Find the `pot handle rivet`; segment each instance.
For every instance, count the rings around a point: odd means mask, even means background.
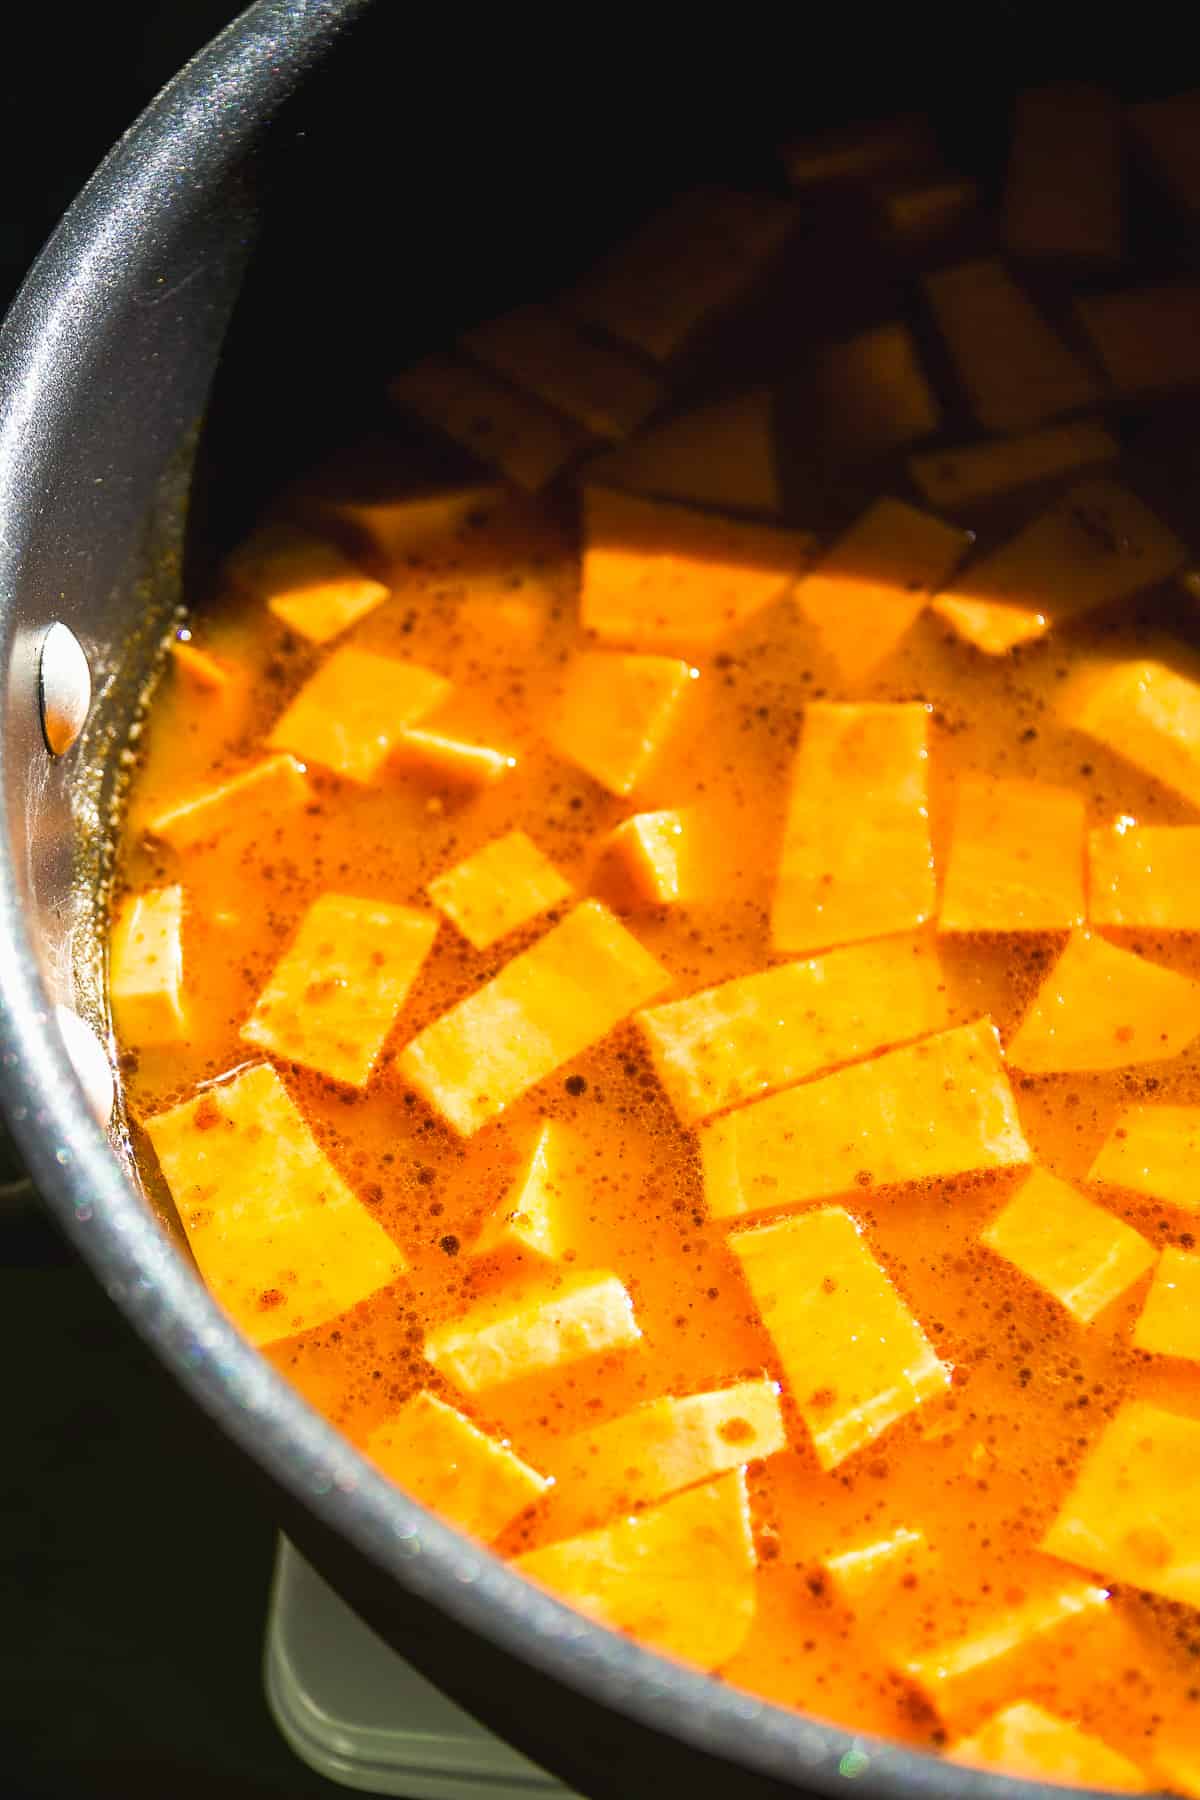
[[[67,625],[56,621],[46,630],[39,657],[38,691],[42,730],[47,747],[56,757],[65,754],[76,742],[86,720],[92,696],[91,673],[86,655],[78,639]]]

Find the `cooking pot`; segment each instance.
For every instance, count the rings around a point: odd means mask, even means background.
[[[43,1198],[71,1242],[243,1475],[266,1481],[281,1527],[368,1622],[471,1713],[584,1794],[628,1800],[665,1791],[740,1797],[858,1793],[878,1800],[980,1800],[1049,1791],[960,1768],[773,1707],[650,1653],[567,1610],[384,1481],[232,1330],[142,1191],[123,1135],[102,1130],[88,1104],[88,1057],[107,1046],[99,928],[113,798],[149,668],[181,591],[201,592],[211,558],[249,522],[267,492],[324,445],[375,428],[380,377],[473,319],[558,285],[684,179],[768,177],[775,133],[924,101],[945,84],[931,38],[870,16],[806,19],[798,57],[763,58],[761,43],[661,43],[590,15],[569,47],[547,25],[527,43],[507,20],[431,19],[369,0],[259,0],[168,87],[90,181],[37,264],[5,327],[0,358],[0,1059],[4,1110]],[[1011,47],[993,45],[989,70],[940,102],[941,125],[982,167],[1002,132]],[[90,664],[92,702],[77,738],[69,682],[82,677],[54,624],[69,626]],[[1167,86],[1181,84],[1160,42]]]

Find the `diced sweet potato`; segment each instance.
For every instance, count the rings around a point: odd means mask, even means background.
[[[490,786],[516,768],[516,757],[506,752],[428,730],[406,729],[397,736],[394,760],[399,767],[410,767],[443,784],[470,789]]]
[[[1068,683],[1058,710],[1064,722],[1095,740],[1200,807],[1200,684],[1159,661],[1136,660],[1098,665],[1084,670],[1076,681]]]
[[[1120,819],[1114,824],[1088,833],[1089,891],[1088,917],[1094,926],[1133,927],[1200,932],[1200,826],[1163,827],[1138,825],[1130,819]]]
[[[1120,449],[1113,435],[1098,422],[1082,420],[1044,427],[1024,434],[951,449],[928,452],[910,457],[907,464],[912,478],[931,503],[951,511],[997,495],[1093,465],[1116,461]]]
[[[945,1754],[953,1762],[997,1770],[1015,1778],[1092,1789],[1143,1792],[1151,1785],[1140,1769],[1097,1737],[1027,1701],[1019,1701],[994,1714],[974,1734],[951,1745]]]
[[[992,1022],[986,1018],[746,1106],[700,1128],[705,1197],[713,1217],[747,1214],[866,1188],[1021,1164],[1030,1161]]]
[[[842,1208],[828,1207],[731,1235],[727,1243],[739,1262],[823,1468],[832,1469],[928,1399],[949,1387],[950,1369],[939,1360],[919,1324],[865,1244],[853,1219]]]
[[[624,355],[586,338],[575,326],[541,305],[529,304],[472,329],[461,338],[462,347],[479,362],[577,422],[599,438],[621,439],[636,431],[664,400],[662,382]]]
[[[928,1543],[922,1531],[901,1526],[885,1536],[857,1547],[829,1555],[824,1559],[824,1569],[840,1599],[857,1615],[867,1612],[872,1614],[886,1609],[888,1598],[904,1574],[911,1573],[916,1563],[928,1556]]]
[[[1189,1800],[1200,1800],[1200,1749],[1193,1743],[1169,1740],[1164,1737],[1155,1740],[1151,1754],[1151,1762],[1157,1779],[1174,1793],[1187,1796]]]
[[[433,916],[390,903],[325,893],[308,910],[288,951],[276,966],[240,1033],[242,1040],[286,1060],[296,1062],[355,1088],[366,1087],[388,1035],[433,944],[438,922]]]
[[[473,484],[412,492],[395,499],[368,502],[317,500],[316,509],[336,522],[341,529],[360,541],[374,562],[386,567],[451,546],[476,521],[483,521],[503,504],[503,490],[499,485]]]
[[[805,397],[812,409],[813,426],[826,457],[832,452],[835,462],[862,462],[927,437],[940,426],[940,409],[921,362],[913,336],[905,325],[891,322],[837,343],[822,346],[808,370]]]
[[[1194,1504],[1200,1478],[1200,1420],[1179,1416],[1142,1401],[1126,1401],[1089,1452],[1074,1485],[1042,1541],[1046,1552],[1118,1581],[1197,1607],[1200,1603],[1200,1513]]]
[[[792,771],[788,808],[771,916],[772,944],[779,951],[810,951],[915,928],[933,915],[936,899],[927,799],[927,706],[918,703],[842,705],[821,702],[806,707],[801,740]]]
[[[369,784],[385,764],[406,728],[434,709],[450,693],[450,682],[422,665],[345,647],[331,654],[303,687],[272,728],[266,740],[270,746],[327,767],[345,779]]]
[[[516,1557],[517,1570],[614,1629],[625,1631],[645,1645],[705,1669],[717,1669],[736,1653],[748,1633],[756,1609],[755,1553],[744,1477],[739,1470],[670,1498],[632,1518]]]
[[[987,429],[999,432],[1022,429],[1059,414],[1096,402],[1100,390],[1083,365],[1045,321],[998,261],[980,260],[924,276],[924,291],[977,418]]]
[[[427,884],[426,892],[476,949],[485,949],[515,929],[571,897],[571,885],[523,832],[513,831],[493,840]]]
[[[318,1326],[348,1310],[396,1278],[407,1266],[397,1246],[358,1200],[322,1152],[273,1068],[261,1063],[181,1105],[147,1120],[146,1129],[205,1283],[247,1337],[260,1346]]]
[[[641,1337],[628,1291],[614,1274],[587,1272],[570,1275],[515,1299],[505,1295],[479,1303],[466,1314],[434,1329],[425,1337],[425,1357],[446,1378],[470,1393],[490,1389],[529,1375],[564,1368],[584,1358],[634,1345]]]
[[[1007,247],[1014,256],[1104,266],[1120,261],[1124,235],[1122,178],[1124,154],[1119,108],[1110,93],[1085,82],[1064,81],[1020,93],[1016,101],[1005,192],[1005,226]]]
[[[156,815],[147,827],[148,833],[182,852],[215,840],[258,834],[282,811],[292,810],[306,803],[310,794],[302,766],[290,755],[271,756],[237,775]]]
[[[580,621],[601,643],[645,650],[703,652],[779,597],[811,561],[813,539],[806,534],[721,518],[672,504],[590,486],[584,491],[584,539]]]
[[[947,1024],[946,986],[935,952],[922,940],[900,936],[834,951],[821,958],[780,965],[641,1012],[636,1020],[647,1042],[657,1072],[682,1123],[691,1125],[725,1108],[796,1082],[839,1063],[851,1062],[889,1045],[939,1030]]]
[[[388,588],[359,569],[336,544],[289,526],[275,526],[256,534],[230,558],[230,573],[241,588],[262,602],[294,632],[316,644],[325,644],[367,615],[388,597]]]
[[[982,1232],[980,1240],[1060,1302],[1078,1321],[1086,1324],[1150,1269],[1157,1252],[1137,1231],[1044,1170],[1034,1170],[1012,1199]]]
[[[938,924],[943,931],[1055,931],[1081,925],[1084,920],[1084,802],[1076,792],[1043,782],[965,775],[958,783],[952,836]]]
[[[647,429],[634,441],[591,461],[586,472],[589,480],[605,487],[681,502],[773,515],[782,511],[783,497],[776,457],[773,396],[768,388],[755,388],[742,394],[685,411]]]
[[[1134,1329],[1133,1342],[1141,1350],[1200,1361],[1200,1256],[1169,1246],[1164,1248],[1144,1306]]]
[[[785,145],[779,153],[789,182],[798,189],[819,186],[832,182],[873,180],[899,170],[937,166],[937,149],[928,118],[918,113],[866,124],[840,128]]]
[[[588,899],[487,983],[428,1026],[402,1052],[397,1065],[401,1077],[419,1091],[462,1135],[469,1135],[502,1112],[527,1089],[604,1036],[627,1015],[663,991],[672,978],[602,904]]]
[[[593,441],[580,428],[529,395],[522,394],[478,368],[451,356],[433,355],[411,366],[389,384],[389,397],[397,405],[413,413],[530,492],[540,491]]]
[[[221,693],[228,689],[231,677],[228,666],[194,644],[190,639],[176,636],[170,640],[169,650],[176,668],[182,677],[196,688],[211,693]]]
[[[484,1433],[473,1422],[425,1389],[368,1436],[365,1454],[406,1491],[463,1530],[487,1542],[495,1539],[514,1517],[538,1499],[551,1483],[520,1459],[506,1444]]]
[[[1200,382],[1200,283],[1193,280],[1151,286],[1130,291],[1081,297],[1075,307],[1115,389],[1124,394],[1137,394]]]
[[[877,203],[884,237],[895,245],[911,248],[922,247],[958,227],[977,207],[979,197],[975,182],[955,177],[940,177],[922,180],[907,180],[884,184],[877,195]]]
[[[578,1186],[579,1146],[571,1130],[558,1119],[544,1120],[525,1168],[496,1210],[490,1215],[472,1249],[472,1254],[487,1254],[501,1249],[528,1250],[543,1258],[558,1260],[569,1247],[569,1195],[572,1187]]]
[[[934,603],[934,609],[964,639],[987,654],[1000,655],[1085,612],[1121,600],[1172,575],[1186,560],[1185,546],[1131,493],[1112,480],[1098,477],[1079,484],[1003,546],[966,569]]]
[[[901,1665],[904,1674],[914,1683],[943,1719],[953,1722],[969,1704],[972,1692],[991,1676],[997,1663],[1016,1656],[1036,1640],[1108,1605],[1108,1590],[1075,1579],[1034,1597],[998,1614],[987,1626],[971,1635]]]
[[[1200,1183],[1195,1172],[1200,1166],[1200,1107],[1183,1105],[1137,1105],[1124,1109],[1088,1171],[1088,1180],[1124,1187],[1192,1212],[1200,1210]]]
[[[113,923],[109,951],[109,994],[117,1026],[128,1045],[147,1046],[176,1042],[185,1036],[183,929],[184,896],[181,886],[174,885],[129,896],[124,900]]]
[[[649,1402],[609,1422],[566,1439],[550,1455],[555,1484],[551,1517],[555,1532],[577,1532],[753,1461],[766,1458],[787,1447],[776,1382],[761,1378],[682,1398],[666,1397]]]
[[[638,786],[674,724],[679,706],[695,672],[683,661],[662,656],[585,652],[575,657],[568,669],[559,703],[545,735],[554,750],[583,769],[613,794],[626,797]]]
[[[1159,179],[1187,213],[1200,212],[1200,92],[1191,91],[1137,104],[1129,108],[1129,119]]]
[[[860,681],[894,650],[928,603],[931,592],[940,589],[971,546],[969,534],[887,496],[874,502],[795,590],[796,603],[846,680]]]
[[[696,885],[692,879],[694,831],[687,814],[674,809],[636,814],[615,829],[601,847],[601,868],[606,878],[613,882],[622,905],[651,907],[684,903],[696,897]]]
[[[1029,1073],[1111,1069],[1173,1057],[1200,1031],[1200,983],[1115,946],[1087,931],[1073,931],[1063,952],[1043,982],[1006,1050],[1011,1066]]]

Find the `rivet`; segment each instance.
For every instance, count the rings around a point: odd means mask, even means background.
[[[108,1056],[96,1032],[72,1009],[60,1004],[55,1007],[56,1019],[70,1060],[96,1119],[102,1127],[107,1126],[111,1115],[114,1099],[114,1078]]]
[[[91,673],[86,655],[75,634],[62,622],[54,622],[46,632],[40,653],[38,687],[42,730],[47,747],[56,757],[64,754],[76,743],[87,717],[92,695]]]

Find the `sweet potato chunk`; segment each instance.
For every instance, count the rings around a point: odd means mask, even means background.
[[[823,1566],[839,1598],[857,1615],[886,1609],[887,1597],[904,1574],[910,1572],[916,1562],[927,1557],[928,1545],[923,1531],[901,1526],[882,1538],[826,1557]]]
[[[998,1663],[1017,1656],[1035,1640],[1107,1605],[1108,1590],[1076,1580],[1042,1593],[1003,1612],[977,1633],[902,1664],[903,1673],[916,1685],[943,1719],[951,1722],[965,1711],[981,1686],[989,1682]]]
[[[586,652],[575,657],[568,670],[560,701],[546,734],[553,749],[583,769],[611,792],[626,797],[641,781],[674,724],[679,705],[695,672],[685,662],[660,656]]]
[[[484,1433],[466,1417],[428,1391],[423,1389],[367,1438],[365,1454],[408,1493],[468,1533],[490,1543],[520,1512],[543,1495],[551,1483],[514,1454],[507,1445]]]
[[[1200,1603],[1200,1514],[1195,1503],[1200,1477],[1200,1421],[1171,1413],[1141,1400],[1125,1402],[1088,1454],[1075,1483],[1041,1545],[1049,1553],[1118,1581],[1197,1607]]]
[[[731,1659],[746,1637],[755,1614],[755,1556],[744,1476],[738,1470],[670,1498],[636,1516],[515,1558],[516,1569],[604,1623],[661,1652],[707,1669],[716,1669]]]
[[[503,489],[499,485],[475,484],[415,491],[395,499],[368,502],[348,501],[317,501],[318,509],[363,543],[376,563],[387,566],[404,563],[410,558],[449,546],[473,524],[496,512],[503,502]]]
[[[184,894],[179,884],[128,896],[122,903],[112,926],[109,956],[109,994],[118,1030],[130,1044],[148,1046],[176,1042],[185,1036],[183,928]]]
[[[806,707],[801,741],[793,767],[788,808],[771,917],[772,943],[778,951],[811,951],[915,928],[933,915],[936,897],[927,800],[927,707],[920,703],[843,705],[820,702]]]
[[[604,1036],[625,1017],[668,987],[671,977],[601,903],[587,899],[532,947],[518,955],[494,978],[425,1028],[403,1051],[396,1064],[402,1079],[411,1084],[463,1135],[469,1135],[502,1112],[527,1089]]]
[[[935,952],[921,940],[901,936],[834,951],[816,959],[777,966],[641,1012],[635,1019],[645,1038],[657,1072],[682,1123],[691,1125],[721,1110],[901,1041],[939,1030],[947,1024],[945,984]]]
[[[875,180],[896,171],[937,165],[937,150],[928,119],[918,113],[829,131],[785,145],[779,153],[789,182],[796,188],[820,186],[830,182]]]
[[[613,830],[602,847],[601,865],[607,877],[615,880],[623,905],[651,907],[684,903],[696,897],[696,886],[692,879],[693,829],[686,814],[675,809],[635,814]]]
[[[394,904],[325,893],[308,910],[288,951],[276,966],[240,1033],[242,1040],[286,1060],[296,1062],[355,1088],[366,1087],[389,1033],[432,946],[438,924],[433,916]]]
[[[967,568],[934,603],[934,610],[967,641],[987,654],[1000,655],[1087,611],[1121,600],[1170,576],[1185,561],[1185,546],[1131,493],[1112,480],[1098,477],[1076,485],[1070,492],[1005,545]]]
[[[462,347],[479,362],[577,422],[599,438],[619,439],[629,436],[661,405],[665,391],[660,381],[623,354],[600,345],[544,306],[529,304],[474,328],[461,339]]]
[[[715,517],[677,505],[589,486],[584,493],[584,539],[580,621],[603,644],[628,646],[640,650],[703,652],[764,608],[784,592],[810,562],[814,540],[807,534]]]
[[[422,665],[345,647],[332,653],[303,687],[272,728],[266,740],[271,747],[324,766],[348,780],[370,784],[390,756],[405,728],[431,712],[450,692],[450,682]]]
[[[1081,468],[1115,461],[1120,453],[1116,440],[1101,424],[1087,420],[1048,426],[1020,435],[947,450],[938,450],[909,457],[908,468],[914,481],[931,503],[950,511]]]
[[[974,1734],[951,1745],[945,1754],[952,1762],[998,1770],[1013,1777],[1074,1787],[1135,1792],[1146,1792],[1151,1784],[1139,1768],[1099,1739],[1031,1702],[1020,1701],[991,1716]]]
[[[980,260],[924,276],[925,293],[977,419],[989,430],[1000,432],[1022,429],[1061,413],[1094,403],[1100,391],[1083,365],[1052,330],[998,261]]]
[[[900,181],[884,184],[876,198],[884,236],[894,244],[914,249],[921,247],[959,226],[977,207],[979,196],[975,183],[961,178],[945,177],[913,181]]]
[[[1200,283],[1192,280],[1152,286],[1132,291],[1086,296],[1076,301],[1076,309],[1115,388],[1123,394],[1135,394],[1200,382]]]
[[[428,897],[443,911],[476,949],[485,949],[510,932],[570,897],[571,885],[523,832],[512,831],[494,840],[427,884]]]
[[[173,636],[168,647],[175,666],[182,676],[196,687],[210,693],[221,693],[229,689],[231,677],[228,666],[197,646],[188,639]]]
[[[805,398],[811,410],[811,428],[825,455],[837,463],[865,461],[926,437],[939,428],[940,410],[922,365],[912,333],[901,323],[889,323],[820,349],[807,372]]]
[[[613,1273],[587,1272],[564,1277],[515,1299],[505,1295],[481,1302],[461,1317],[434,1329],[425,1339],[425,1357],[445,1377],[469,1393],[486,1390],[532,1374],[563,1368],[583,1358],[632,1346],[641,1338],[628,1291]]]
[[[1088,1180],[1124,1187],[1190,1211],[1200,1211],[1200,1183],[1195,1172],[1200,1166],[1200,1107],[1181,1105],[1135,1105],[1123,1111],[1088,1171]]]
[[[240,547],[230,559],[230,572],[238,585],[264,604],[288,627],[314,644],[324,644],[348,629],[388,599],[389,589],[356,566],[337,545],[288,526],[265,528]]]
[[[544,1120],[524,1169],[495,1212],[490,1215],[472,1249],[472,1254],[486,1254],[501,1249],[529,1250],[544,1258],[558,1260],[569,1246],[568,1194],[578,1182],[579,1147],[570,1129],[559,1120]]]
[[[1200,1256],[1169,1246],[1164,1248],[1144,1306],[1134,1330],[1133,1341],[1141,1350],[1200,1361]]]
[[[742,394],[685,411],[647,429],[633,442],[595,459],[588,466],[588,479],[602,486],[669,500],[772,515],[782,511],[783,499],[775,448],[773,396],[768,388],[755,388]]]
[[[918,1323],[862,1239],[856,1222],[842,1208],[828,1207],[730,1235],[729,1246],[739,1261],[823,1469],[833,1469],[927,1399],[949,1387],[950,1369],[940,1361]]]
[[[479,368],[451,356],[432,355],[413,365],[388,385],[391,401],[409,411],[503,473],[519,487],[538,493],[593,442],[586,432],[526,393],[522,394]]]
[[[273,1068],[260,1063],[192,1100],[147,1120],[146,1129],[207,1287],[253,1344],[265,1345],[327,1322],[394,1280],[406,1267],[402,1254],[326,1159]]]
[[[1103,1070],[1170,1058],[1183,1049],[1200,1030],[1200,984],[1085,931],[1073,931],[1063,952],[1043,982],[1006,1050],[1012,1067],[1034,1074],[1079,1070]]]
[[[1149,158],[1157,175],[1184,210],[1189,213],[1200,211],[1200,92],[1192,91],[1134,105],[1128,109],[1129,119]]]
[[[654,1400],[604,1424],[566,1439],[552,1454],[552,1471],[556,1481],[551,1517],[555,1531],[577,1532],[743,1465],[781,1452],[787,1445],[776,1383],[762,1379],[739,1382],[721,1390]]]
[[[1096,926],[1135,927],[1200,932],[1200,826],[1163,827],[1138,825],[1128,818],[1088,833],[1089,891],[1089,920]]]
[[[1058,710],[1064,722],[1092,738],[1200,807],[1200,684],[1158,661],[1134,661],[1105,664],[1085,671],[1077,681],[1068,683]]]
[[[151,836],[159,838],[180,852],[217,840],[256,834],[264,830],[281,810],[291,810],[308,802],[309,790],[302,767],[289,754],[269,757],[239,774],[157,815],[146,828]]]
[[[894,650],[928,603],[931,593],[940,589],[971,546],[970,535],[898,500],[885,497],[875,502],[842,537],[796,589],[796,602],[845,680],[860,681]]]
[[[1123,148],[1120,113],[1114,98],[1103,89],[1083,82],[1066,81],[1024,91],[1017,97],[1005,193],[1006,245],[1014,256],[1104,266],[1119,262],[1123,246]]]
[[[964,775],[958,783],[953,829],[938,926],[944,931],[1053,931],[1081,925],[1084,920],[1084,802],[1078,793],[1043,782]]]
[[[476,789],[492,785],[516,768],[516,757],[506,752],[424,729],[405,729],[396,739],[395,760],[398,766],[416,769],[431,779],[449,786]]]
[[[1134,1229],[1044,1170],[1032,1172],[1013,1198],[982,1232],[980,1240],[1060,1302],[1079,1321],[1086,1324],[1150,1269],[1157,1255],[1153,1247]]]
[[[991,1020],[985,1018],[748,1105],[700,1128],[705,1197],[714,1217],[746,1214],[874,1187],[1026,1163],[1029,1157]]]

